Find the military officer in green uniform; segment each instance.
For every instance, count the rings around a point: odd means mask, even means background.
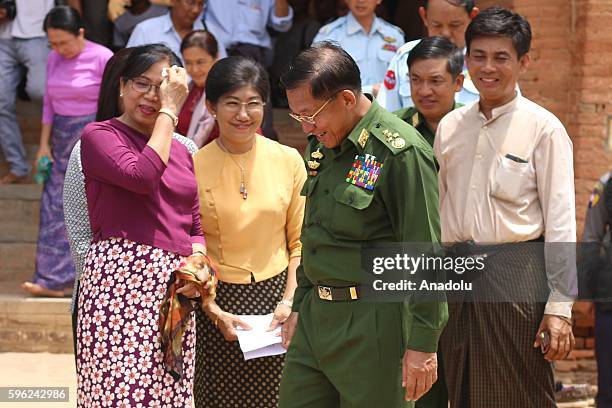
[[[422,39],[409,53],[407,61],[408,75],[410,86],[411,98],[415,106],[399,110],[393,113],[418,130],[418,131],[433,148],[435,134],[439,122],[447,113],[463,105],[455,101],[455,94],[462,90],[464,78],[463,70],[464,64],[463,52],[444,36],[433,36]],[[448,408],[448,395],[443,374],[442,360],[438,354],[438,380],[427,394],[417,402],[416,408]]]
[[[409,124],[416,128],[432,147],[438,124],[446,114],[462,105],[455,101],[455,94],[462,89],[464,78],[463,71],[464,61],[463,52],[447,39],[441,36],[423,38],[410,52],[407,61],[411,95],[414,106],[396,111],[395,114]]]
[[[304,132],[310,135],[305,155],[308,174],[302,193],[307,199],[302,238],[303,249],[292,313],[282,328],[283,345],[288,348],[280,390],[279,408],[330,408],[334,407],[375,408],[409,407],[432,387],[438,377],[436,351],[440,334],[448,318],[446,302],[441,301],[418,302],[411,298],[402,303],[368,303],[360,297],[361,265],[361,248],[369,243],[390,242],[438,242],[440,235],[436,165],[431,148],[415,129],[382,108],[368,95],[362,93],[359,70],[354,60],[338,46],[328,42],[321,42],[297,55],[281,80],[286,90],[292,117],[300,122]]]

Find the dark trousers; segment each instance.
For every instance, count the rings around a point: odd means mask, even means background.
[[[598,373],[598,385],[597,408],[612,408],[612,348],[609,347],[612,343],[612,311],[603,311],[601,306],[596,303],[595,339],[596,354]]]
[[[228,56],[242,56],[250,58],[258,62],[265,68],[270,65],[271,58],[271,50],[266,49],[266,48],[250,44],[240,43],[233,45],[227,49]],[[278,136],[273,126],[273,115],[271,99],[268,97],[264,110],[264,114],[262,126],[262,130],[265,136],[273,140],[278,140]]]

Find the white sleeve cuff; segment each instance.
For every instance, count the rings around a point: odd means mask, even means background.
[[[574,299],[573,299],[553,290],[549,296],[549,298],[545,308],[544,314],[559,316],[571,319],[572,315],[572,310]]]

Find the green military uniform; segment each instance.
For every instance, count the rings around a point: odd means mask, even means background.
[[[412,106],[412,107],[401,109],[392,113],[418,130],[421,135],[426,139],[429,144],[433,147],[435,135],[435,132],[431,128],[427,122],[422,114],[418,111],[416,107]],[[457,103],[455,103],[451,111],[463,106],[463,104]]]
[[[408,125],[373,101],[367,113],[337,148],[327,149],[312,136],[305,153],[309,175],[301,192],[307,199],[302,235],[302,262],[297,272],[298,282],[292,310],[299,312],[298,324],[285,360],[285,367],[281,383],[279,408],[314,407],[318,408],[337,407],[388,408],[413,406],[403,400],[404,391],[401,386],[401,360],[406,348],[427,352],[436,352],[439,337],[448,317],[446,304],[442,302],[373,303],[360,300],[348,301],[330,301],[319,299],[314,285],[346,287],[358,284],[361,280],[361,246],[376,242],[438,242],[440,235],[438,207],[437,168],[431,147]],[[352,170],[358,161],[370,161],[370,172],[362,179]]]
[[[448,393],[446,388],[446,384],[444,380],[444,372],[440,353],[438,353],[438,361],[439,365],[438,372],[438,380],[429,392],[420,399],[416,404],[416,408],[447,408],[448,404]],[[424,117],[415,106],[398,110],[392,113],[412,126],[422,135],[429,145],[433,147],[435,137],[435,133],[429,125]],[[456,102],[451,110],[454,110],[464,105]]]

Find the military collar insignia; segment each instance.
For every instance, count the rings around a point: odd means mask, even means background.
[[[308,168],[311,170],[307,173],[312,176],[316,176],[319,172],[317,171],[321,164],[318,160],[320,160],[324,158],[324,154],[320,151],[320,147],[319,145],[315,151],[311,153],[311,156],[312,160],[308,160],[307,162]]]
[[[420,125],[420,120],[418,111],[414,113],[414,114],[411,118],[412,126],[416,128]]]
[[[320,151],[320,147],[318,147],[317,150],[311,153],[311,157],[314,159],[319,160],[323,158],[324,156],[322,152]]]
[[[368,131],[364,128],[362,130],[358,139],[358,143],[361,147],[363,149],[368,141],[369,135]]]
[[[396,132],[394,133],[387,129],[384,129],[382,133],[385,137],[387,142],[391,144],[391,146],[395,148],[396,149],[400,149],[404,147],[405,145],[405,140],[399,137],[399,133]]]
[[[346,177],[346,182],[366,189],[372,191],[383,167],[383,163],[377,161],[375,156],[367,154],[365,155],[356,155],[353,162],[350,170]]]

